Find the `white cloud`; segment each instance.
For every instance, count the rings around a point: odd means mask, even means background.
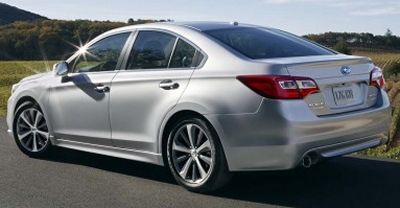
[[[316,3],[322,2],[331,1],[333,0],[264,0],[265,3],[270,4],[281,4],[294,3],[311,2],[318,2]]]
[[[290,2],[290,0],[264,0],[265,3],[270,4],[282,4]]]
[[[351,13],[352,15],[361,16],[376,16],[387,15],[400,14],[400,7],[387,7],[383,8],[376,8],[372,9],[364,10],[355,11]]]
[[[335,1],[334,3],[329,4],[329,6],[333,7],[344,8],[348,8],[365,7],[374,7],[382,5],[384,3],[378,2],[359,2],[355,1],[351,2],[346,1],[346,2]]]
[[[264,3],[271,4],[284,4],[305,3],[303,4],[310,3],[321,4],[329,7],[338,9],[342,10],[348,14],[355,16],[378,16],[387,15],[400,14],[400,3],[396,1],[390,0],[373,1],[368,2],[361,0],[351,0],[353,1],[345,0],[263,0]]]

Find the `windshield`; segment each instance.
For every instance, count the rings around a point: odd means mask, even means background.
[[[234,28],[228,28],[203,31],[207,34],[240,53],[252,59],[276,58],[285,57],[305,56],[324,55],[332,55],[337,53],[294,35],[278,30],[250,27],[236,27]]]

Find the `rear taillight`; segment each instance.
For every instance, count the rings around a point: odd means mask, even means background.
[[[237,79],[254,91],[264,97],[270,98],[283,99],[301,99],[307,96],[312,93],[319,92],[319,89],[316,83],[311,78],[305,77],[282,76],[266,75],[250,75],[248,76],[238,76]]]
[[[372,86],[376,86],[378,88],[382,88],[385,84],[385,80],[383,76],[382,70],[380,68],[376,67],[371,71],[370,76],[370,85]]]

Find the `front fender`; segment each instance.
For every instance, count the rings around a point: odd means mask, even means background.
[[[15,113],[22,107],[32,102],[36,103],[40,108],[47,122],[50,134],[52,135],[53,130],[50,119],[48,110],[48,99],[49,91],[46,85],[39,84],[35,81],[36,82],[30,82],[21,84],[18,88],[10,97],[8,101],[7,112],[7,123],[8,127],[11,132],[13,128],[13,124],[15,117]],[[54,142],[53,138],[54,137],[50,136],[50,139],[53,145]]]

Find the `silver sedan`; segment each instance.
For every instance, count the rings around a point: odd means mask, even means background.
[[[199,192],[214,191],[227,183],[235,171],[277,170],[290,169],[300,166],[309,167],[325,159],[350,153],[387,143],[391,109],[387,95],[383,88],[385,82],[380,69],[368,58],[341,54],[292,34],[276,29],[236,23],[196,22],[169,22],[123,27],[104,33],[84,46],[66,61],[56,64],[53,71],[28,77],[13,86],[8,105],[7,124],[20,150],[31,157],[48,156],[56,146],[167,166],[178,183],[190,191]]]

